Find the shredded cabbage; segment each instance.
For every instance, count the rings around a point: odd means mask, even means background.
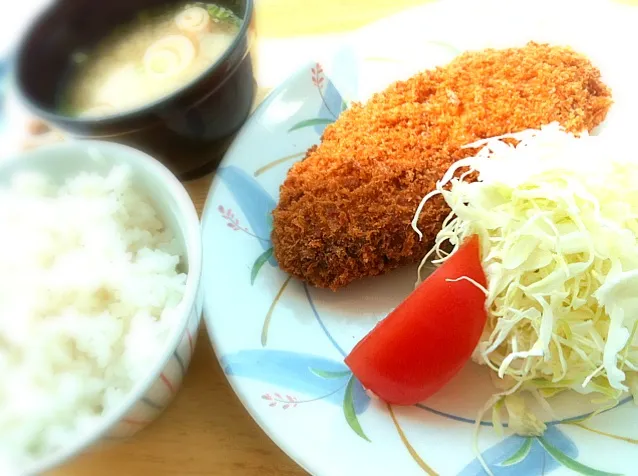
[[[568,389],[590,395],[606,408],[629,390],[638,402],[638,340],[635,335],[638,324],[638,162],[602,136],[572,135],[554,123],[539,129],[485,139],[465,147],[481,148],[477,155],[456,162],[437,184],[436,190],[423,199],[411,225],[420,236],[417,224],[422,207],[435,195],[442,195],[452,211],[421,267],[431,259],[435,265],[444,262],[466,237],[477,233],[481,240],[483,266],[488,279],[487,299],[488,321],[473,357],[476,362],[489,366],[498,377],[500,392],[511,426],[517,434],[539,435],[546,426],[525,409],[522,392],[530,392],[546,406],[546,399]],[[471,173],[478,174],[476,182],[465,179]]]

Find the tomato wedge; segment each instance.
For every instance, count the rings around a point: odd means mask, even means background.
[[[450,281],[461,277],[470,278],[485,287],[488,283],[481,263],[478,236],[473,236],[460,246],[458,250],[423,282],[395,309],[356,345],[345,361],[362,385],[388,403],[400,405],[413,405],[426,399],[443,387],[467,362],[480,339],[487,317],[484,292],[468,280]]]

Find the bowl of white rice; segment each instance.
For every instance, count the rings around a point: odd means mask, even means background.
[[[73,141],[42,148],[0,163],[0,359],[0,475],[38,474],[64,461],[99,440],[128,438],[155,419],[173,398],[189,365],[200,321],[201,305],[198,290],[201,272],[202,247],[198,215],[184,187],[164,166],[140,151],[119,144],[95,141]]]

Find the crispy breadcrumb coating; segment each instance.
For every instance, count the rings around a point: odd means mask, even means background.
[[[280,190],[280,200],[273,214],[273,234],[274,254],[283,270],[315,286],[337,289],[359,278],[377,275],[406,264],[418,262],[431,245],[449,210],[440,196],[429,202],[420,216],[419,227],[425,236],[421,242],[410,224],[419,203],[452,163],[477,151],[460,147],[479,139],[541,126],[556,121],[572,132],[590,131],[603,121],[612,102],[610,91],[601,80],[599,70],[585,57],[569,48],[530,43],[526,47],[465,53],[446,66],[421,73],[405,81],[399,81],[371,98],[365,105],[354,104],[333,124],[326,128],[320,145],[309,149],[304,160],[293,165]]]

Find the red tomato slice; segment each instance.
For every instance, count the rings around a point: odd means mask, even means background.
[[[428,398],[444,386],[468,361],[481,336],[487,317],[484,292],[466,280],[451,282],[447,279],[456,279],[464,276],[470,278],[485,287],[487,283],[485,274],[481,264],[478,236],[472,236],[458,250],[422,283],[360,342],[344,360],[364,387],[386,402],[399,405],[413,405]]]

